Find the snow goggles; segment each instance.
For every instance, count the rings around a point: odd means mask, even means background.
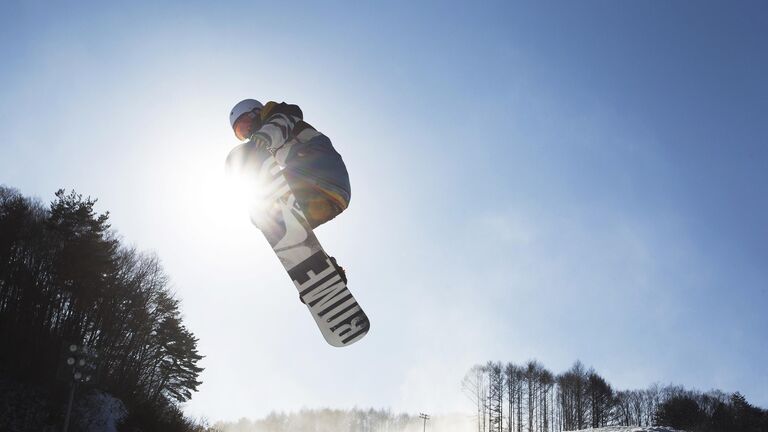
[[[235,122],[233,126],[234,131],[237,138],[242,141],[246,140],[250,136],[252,132],[252,128],[255,120],[259,112],[260,111],[256,110],[245,113],[239,117]]]

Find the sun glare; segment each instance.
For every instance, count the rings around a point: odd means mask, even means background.
[[[207,153],[186,153],[184,161],[174,161],[173,168],[169,168],[165,174],[174,182],[177,193],[172,201],[167,204],[175,208],[174,212],[183,216],[179,220],[200,236],[213,235],[230,237],[242,235],[245,230],[251,230],[249,216],[254,202],[258,197],[256,193],[258,186],[243,176],[228,174],[224,167],[224,158],[226,154],[222,155],[220,148]]]

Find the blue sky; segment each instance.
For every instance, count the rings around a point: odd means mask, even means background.
[[[767,407],[768,308],[768,114],[768,9],[763,2],[581,2],[291,2],[220,2],[137,2],[123,7],[102,3],[3,2],[0,12],[0,182],[48,201],[60,186],[96,197],[125,241],[160,255],[182,301],[187,323],[198,336],[205,358],[204,384],[185,410],[217,421],[305,407],[377,406],[416,412],[470,411],[458,389],[461,376],[474,362],[538,359],[557,373],[577,359],[595,367],[617,388],[642,387],[657,382],[743,392],[750,401]],[[226,120],[230,106],[245,97],[299,103],[307,121],[331,137],[349,168],[354,196],[348,211],[316,232],[328,250],[349,270],[350,286],[372,318],[372,333],[356,345],[339,351],[325,345],[274,256],[227,191],[222,162],[235,142]]]

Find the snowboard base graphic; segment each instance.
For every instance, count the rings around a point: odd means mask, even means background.
[[[323,249],[310,226],[275,158],[266,149],[255,149],[256,162],[259,167],[258,187],[261,192],[251,211],[251,220],[262,232],[288,273],[298,291],[300,299],[307,307],[326,341],[333,346],[340,347],[352,344],[366,335],[370,326],[368,318],[347,287],[341,276]]]

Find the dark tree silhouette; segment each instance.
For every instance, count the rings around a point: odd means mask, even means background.
[[[611,411],[615,404],[615,400],[612,388],[607,382],[594,371],[590,371],[587,380],[587,396],[590,412],[591,427],[596,428],[606,426],[608,423]]]
[[[674,396],[661,404],[656,414],[656,423],[673,427],[674,429],[688,430],[701,423],[703,415],[699,406],[692,396],[685,395]]]
[[[178,302],[168,289],[168,279],[156,257],[122,245],[110,228],[108,213],[98,214],[94,211],[95,199],[59,189],[54,200],[46,209],[39,201],[30,199],[7,187],[0,187],[0,347],[0,373],[20,381],[53,388],[66,385],[55,381],[63,342],[87,346],[98,355],[95,386],[111,393],[123,400],[133,412],[143,407],[151,411],[180,413],[174,404],[188,400],[200,383],[197,378],[202,369],[196,365],[202,357],[197,351],[197,339],[182,323]]]

